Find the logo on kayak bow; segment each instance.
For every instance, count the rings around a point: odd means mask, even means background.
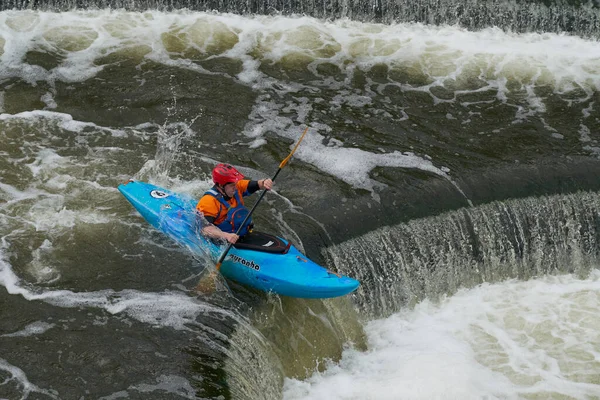
[[[236,255],[232,254],[231,253],[229,258],[233,261],[241,264],[245,266],[253,269],[257,271],[260,270],[260,265],[251,260],[247,260]]]
[[[169,194],[159,190],[152,190],[150,193],[150,195],[154,198],[160,199],[165,198],[169,196]]]

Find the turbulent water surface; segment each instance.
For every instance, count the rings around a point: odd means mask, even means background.
[[[246,2],[141,2],[3,2],[0,24],[0,399],[197,399],[600,398],[599,276],[600,214],[600,73],[599,12],[597,3],[473,2]],[[256,212],[255,222],[262,229],[289,238],[312,259],[361,281],[359,291],[347,297],[322,301],[285,298],[222,281],[212,296],[195,292],[198,277],[215,262],[187,252],[147,225],[118,192],[116,185],[133,177],[199,197],[211,186],[210,171],[217,162],[230,162],[251,179],[271,176],[306,126],[309,133]]]

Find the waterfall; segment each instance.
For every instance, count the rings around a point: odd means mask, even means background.
[[[0,3],[0,10],[17,9],[34,9],[52,11],[62,11],[76,9],[105,8],[141,11],[149,9],[167,11],[182,9],[197,11],[215,11],[225,13],[271,15],[276,14],[289,15],[298,14],[327,19],[347,18],[365,22],[396,23],[415,22],[438,25],[456,25],[472,30],[495,27],[514,32],[567,32],[586,37],[598,37],[600,30],[600,2],[558,1],[535,2],[531,1],[501,0],[483,1],[469,0],[317,0],[173,0],[10,0]]]
[[[501,201],[392,226],[385,227],[327,249],[325,254],[340,272],[354,276],[362,282],[356,296],[356,302],[361,311],[373,317],[391,315],[402,307],[425,298],[433,298],[452,293],[462,287],[471,287],[484,282],[496,282],[513,278],[523,280],[547,274],[572,273],[584,275],[596,264],[600,247],[600,193],[580,192],[574,194]]]

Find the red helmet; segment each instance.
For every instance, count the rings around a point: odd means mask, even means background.
[[[232,166],[228,164],[221,163],[216,166],[212,172],[213,182],[222,186],[228,183],[235,183],[243,179],[245,177],[241,173]]]

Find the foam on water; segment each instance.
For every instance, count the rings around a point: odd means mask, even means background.
[[[411,168],[427,171],[447,178],[447,176],[441,169],[436,167],[428,160],[410,153],[402,153],[398,151],[385,154],[375,154],[356,148],[350,148],[334,146],[323,147],[321,143],[325,137],[313,132],[296,152],[297,157],[342,180],[356,188],[373,190],[374,186],[382,184],[369,179],[369,172],[377,166]]]
[[[6,205],[12,202],[16,202],[28,199],[32,199],[37,197],[44,192],[34,189],[30,189],[22,191],[10,185],[6,184],[0,182],[0,190],[5,194],[3,200],[7,201]]]
[[[46,238],[37,249],[32,251],[32,259],[27,266],[27,272],[37,279],[37,283],[44,282],[49,283],[60,279],[60,273],[54,268],[52,264],[46,262],[46,257],[50,256],[54,251],[54,247],[51,241]]]
[[[27,165],[31,170],[34,177],[37,177],[43,170],[48,169],[53,169],[60,164],[64,164],[69,162],[68,158],[59,156],[54,150],[47,148],[39,150],[38,154],[33,162]],[[0,115],[0,119],[3,117]]]
[[[114,220],[112,210],[101,207],[101,203],[114,197],[117,192],[113,177],[107,179],[103,178],[101,167],[110,166],[110,156],[104,156],[105,152],[115,151],[114,147],[91,146],[88,141],[98,145],[98,136],[122,138],[123,137],[139,136],[138,140],[144,141],[147,133],[136,128],[114,129],[76,120],[69,114],[40,110],[14,114],[0,114],[0,121],[7,122],[7,128],[15,128],[14,132],[24,131],[16,143],[7,135],[6,139],[10,146],[11,151],[5,157],[18,168],[16,173],[21,175],[21,179],[13,185],[0,182],[0,197],[6,202],[0,207],[2,211],[14,221],[19,221],[21,225],[7,228],[6,232],[13,232],[31,227],[50,234],[62,234],[79,224],[107,224]],[[84,175],[83,171],[88,171],[98,165],[97,175]],[[90,203],[88,198],[94,192],[95,203]],[[111,186],[102,186],[101,181],[113,182]],[[67,136],[61,136],[66,130]],[[70,132],[74,134],[71,141]]]
[[[21,191],[9,185],[0,185],[0,190],[4,193],[7,198],[7,202],[5,206],[20,202],[28,199],[36,201],[29,208],[27,213],[18,217],[25,224],[34,227],[36,231],[45,231],[57,233],[64,230],[73,228],[77,223],[94,224],[105,224],[111,221],[110,217],[103,214],[101,210],[85,209],[67,209],[65,205],[65,196],[46,192],[38,189],[28,189],[25,191]],[[50,187],[57,188],[56,179],[48,182]]]
[[[0,335],[2,337],[25,337],[37,335],[41,334],[47,331],[55,326],[55,324],[48,323],[40,321],[36,321],[26,326],[21,330],[17,332],[6,334]]]
[[[546,111],[544,98],[536,93],[536,87],[550,87],[558,95],[567,95],[569,103],[588,101],[595,91],[600,90],[600,42],[571,36],[552,34],[513,34],[492,28],[474,32],[455,27],[414,24],[371,24],[347,20],[325,21],[307,17],[247,16],[181,11],[167,13],[152,11],[142,13],[107,10],[53,13],[33,11],[7,11],[0,13],[0,36],[4,41],[4,51],[0,58],[0,78],[19,78],[34,85],[41,80],[53,85],[56,81],[83,82],[98,74],[102,69],[101,61],[112,54],[136,60],[141,64],[148,60],[205,74],[219,74],[256,89],[270,88],[281,95],[303,91],[336,90],[331,107],[347,107],[377,118],[377,112],[388,112],[372,106],[374,97],[384,97],[387,88],[428,93],[435,102],[456,102],[463,94],[490,92],[491,99],[506,103],[513,92],[523,93],[524,103],[516,107],[515,122]],[[357,188],[374,191],[382,185],[368,177],[375,166],[418,169],[450,179],[447,167],[420,155],[397,151],[381,154],[358,149],[334,140],[325,140],[325,135],[333,129],[325,124],[312,121],[312,133],[297,153],[297,157]],[[270,131],[295,140],[299,134],[293,124],[308,122],[314,106],[310,99],[299,97],[280,105],[266,96],[259,96],[244,132],[250,139],[249,148],[255,148],[266,144],[265,133]],[[95,124],[73,120],[71,116],[44,110],[11,115],[1,114],[0,119],[56,119],[62,129],[81,133],[87,128],[100,129]],[[278,65],[291,70],[300,69],[314,75],[314,80],[307,83],[281,81],[265,72],[264,67]],[[210,72],[197,61],[219,58],[241,60],[241,71],[234,76],[224,72]],[[58,65],[49,69],[25,62],[30,51],[61,55]],[[365,90],[356,93],[351,84],[358,71],[369,72],[381,66],[387,71],[383,80],[367,77]],[[40,97],[49,110],[57,107],[51,89]],[[340,76],[321,75],[320,67],[334,65]],[[453,98],[439,97],[434,88],[442,88],[454,93]],[[563,134],[542,121],[553,138],[564,138]],[[152,167],[166,174],[170,167],[159,162]],[[410,118],[400,109],[399,121]],[[124,135],[123,130],[112,130],[114,135]],[[281,115],[292,112],[295,118]]]
[[[28,398],[31,393],[36,393],[45,395],[45,397],[53,399],[58,399],[56,392],[42,389],[29,381],[25,373],[21,369],[10,364],[5,360],[0,358],[0,371],[5,371],[12,376],[0,383],[0,388],[5,385],[13,385],[17,387],[15,391],[21,392],[21,397],[17,400],[24,400]]]
[[[123,130],[114,129],[106,127],[102,127],[90,122],[87,122],[74,120],[72,116],[68,114],[44,110],[36,110],[32,111],[28,111],[15,114],[0,114],[0,121],[16,120],[29,122],[44,121],[44,120],[56,122],[60,128],[71,132],[80,133],[85,133],[86,128],[97,131],[109,131],[115,136],[124,136],[125,134]]]
[[[326,139],[319,131],[326,133],[332,130],[329,126],[312,122],[309,131],[293,156],[311,164],[323,171],[340,179],[355,188],[364,189],[371,191],[375,199],[380,199],[375,192],[375,188],[384,187],[385,185],[370,178],[369,174],[376,167],[380,166],[422,170],[442,177],[453,183],[458,190],[462,192],[448,175],[449,169],[445,167],[438,168],[429,160],[409,152],[403,152],[396,151],[389,153],[379,154],[352,147],[343,147],[339,141]],[[247,124],[244,134],[253,139],[250,148],[258,147],[257,141],[265,142],[262,136],[269,132],[276,132],[282,136],[297,142],[301,134],[301,128],[295,127],[292,118],[279,116],[280,105],[267,100],[263,101],[258,100],[250,117],[252,121]],[[303,121],[302,117],[309,113],[311,106],[305,103],[294,105],[288,103],[288,109],[295,107],[300,117],[299,121]]]
[[[213,314],[226,315],[236,319],[235,315],[225,310],[200,301],[182,292],[168,291],[157,293],[147,293],[134,290],[124,290],[117,292],[110,289],[92,292],[75,292],[68,290],[49,290],[45,291],[30,285],[18,278],[11,268],[9,263],[4,260],[4,256],[0,252],[0,283],[12,295],[19,295],[29,301],[42,301],[56,306],[69,308],[86,307],[102,309],[113,315],[122,313],[138,321],[155,326],[164,326],[179,330],[190,330],[189,325],[197,325],[196,318],[202,314]]]
[[[420,399],[442,398],[447,399],[506,398],[515,399],[530,396],[550,397],[593,398],[600,396],[600,383],[597,378],[600,373],[600,323],[596,316],[600,303],[600,270],[595,270],[588,279],[581,280],[571,275],[544,278],[523,282],[510,282],[492,285],[486,284],[470,290],[463,290],[437,304],[425,300],[412,310],[406,310],[388,318],[369,322],[365,328],[370,346],[365,353],[348,348],[339,364],[330,364],[324,373],[316,373],[306,381],[286,379],[284,399],[395,399],[399,398]]]
[[[3,78],[18,77],[32,83],[41,80],[85,81],[104,68],[94,64],[95,60],[113,53],[124,53],[138,58],[142,47],[141,57],[209,73],[186,56],[200,55],[205,58],[220,56],[243,61],[243,70],[238,76],[241,82],[259,86],[266,76],[257,68],[264,63],[297,64],[307,66],[316,73],[318,64],[327,63],[337,65],[350,79],[355,68],[367,70],[376,65],[386,65],[392,69],[400,65],[417,67],[428,79],[428,83],[417,87],[409,82],[403,89],[425,90],[451,81],[459,84],[471,78],[483,79],[505,96],[506,80],[520,82],[524,87],[539,83],[551,84],[559,94],[579,88],[587,90],[600,88],[599,66],[600,45],[597,41],[556,34],[511,34],[492,28],[477,32],[446,26],[427,26],[419,24],[371,24],[347,20],[323,21],[308,17],[256,16],[252,17],[227,14],[212,14],[184,11],[169,13],[150,11],[142,13],[106,10],[56,13],[24,11],[7,11],[0,13],[0,35],[5,41],[0,74]],[[24,62],[28,51],[58,52],[66,57],[59,65],[51,70]],[[51,96],[46,95],[47,103],[52,108]],[[358,99],[361,104],[367,99]]]

